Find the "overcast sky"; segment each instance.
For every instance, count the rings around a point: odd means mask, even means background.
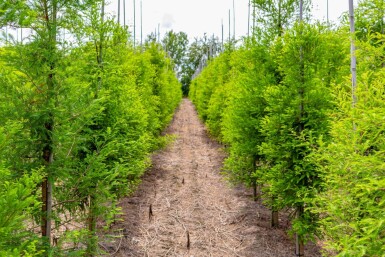
[[[142,0],[143,12],[143,31],[144,37],[158,28],[158,24],[160,24],[160,31],[161,35],[171,29],[177,32],[182,31],[187,33],[190,39],[197,37],[202,37],[205,32],[209,35],[214,34],[221,38],[222,19],[224,24],[225,37],[228,36],[229,26],[228,24],[229,10],[231,10],[231,35],[233,35],[233,0]],[[237,39],[241,36],[247,35],[248,21],[248,0],[235,0],[235,13],[236,23],[235,32]],[[343,12],[348,11],[348,0],[329,0],[329,19],[336,22]],[[312,11],[315,18],[321,20],[326,20],[327,10],[327,0],[313,0],[313,6]],[[134,0],[126,0],[126,22],[133,30],[133,18],[134,12],[133,4]],[[140,41],[140,4],[141,0],[136,0],[136,38]],[[111,0],[108,10],[113,14],[117,14],[118,0]],[[121,6],[123,6],[123,0],[121,0]],[[123,17],[120,22],[123,23]]]
[[[221,38],[222,20],[224,27],[224,35],[226,40],[229,33],[229,11],[230,9],[231,21],[230,31],[233,36],[233,0],[136,0],[136,41],[140,42],[140,6],[142,1],[143,17],[143,38],[157,29],[159,24],[161,37],[171,29],[177,32],[182,31],[188,34],[190,41],[196,37],[201,38],[206,32],[208,36],[214,35]],[[235,6],[235,34],[237,38],[247,35],[248,25],[248,4],[249,0],[234,0]],[[329,0],[329,20],[336,22],[343,12],[348,11],[348,0]],[[315,19],[326,21],[327,9],[327,0],[313,0],[312,13]],[[134,10],[133,6],[134,0],[125,0],[126,6],[126,23],[133,32]],[[108,0],[107,12],[113,15],[117,16],[118,4],[119,0]],[[9,29],[8,32],[14,35],[16,40],[21,33],[20,30]],[[121,24],[123,24],[123,9],[121,11]],[[28,30],[24,31],[24,37],[28,34]],[[122,9],[124,0],[120,0]],[[357,4],[357,0],[353,1]],[[3,27],[2,31],[6,31]]]

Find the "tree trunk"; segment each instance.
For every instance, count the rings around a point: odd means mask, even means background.
[[[94,198],[93,196],[89,196],[89,211],[87,221],[87,225],[89,232],[89,240],[88,240],[86,256],[91,257],[95,256],[97,248],[96,226],[96,219]]]
[[[95,198],[92,194],[87,198],[89,198],[89,210],[88,214],[87,223],[89,238],[87,246],[86,256],[91,257],[95,256],[97,248],[98,241],[96,235],[96,221],[97,215],[95,212]],[[96,41],[96,45],[100,45],[97,50],[97,61],[99,69],[98,80],[96,89],[95,100],[98,96],[98,94],[102,87],[103,83],[102,77],[104,68],[103,65],[103,61],[104,39],[104,26],[105,4],[104,0],[101,3],[101,8],[100,12],[101,18],[100,33],[99,44]],[[125,0],[124,3],[124,10],[125,8]]]
[[[304,255],[304,244],[303,239],[298,235],[300,234],[296,233],[296,255],[300,257],[303,257]],[[297,209],[296,218],[299,219],[303,216],[304,212],[304,210],[303,206],[298,206]]]
[[[304,115],[304,90],[303,86],[305,82],[304,71],[305,67],[304,66],[303,47],[301,45],[300,50],[300,78],[301,85],[298,92],[298,96],[300,100],[299,111],[299,121],[298,134],[301,135],[301,134],[304,129],[304,124],[302,121],[302,119]],[[304,244],[302,238],[298,235],[300,234],[296,233],[296,255],[299,256],[304,256]],[[304,211],[304,210],[303,206],[298,206],[296,212],[296,219],[301,219],[303,215]],[[303,18],[303,0],[301,0],[300,3],[300,21],[302,24]]]
[[[53,180],[51,168],[53,161],[53,140],[52,135],[54,131],[54,118],[52,110],[50,110],[47,115],[48,116],[44,125],[43,146],[42,153],[47,173],[42,182],[42,209],[41,232],[42,236],[45,238],[48,248],[51,243],[51,224],[52,202],[52,186]],[[57,21],[57,1],[53,0],[51,6],[52,9],[50,13],[47,0],[43,2],[46,22],[46,27],[49,38],[48,46],[49,54],[48,60],[50,69],[47,79],[46,105],[49,106],[55,99],[55,95],[54,91],[55,87],[56,51]],[[48,251],[46,251],[47,255]]]
[[[271,223],[271,227],[276,228],[279,226],[279,213],[277,209],[276,208],[276,207],[273,207],[272,210]],[[273,206],[274,206],[276,201],[277,201],[277,197],[276,196],[272,196],[272,202]]]
[[[278,15],[277,26],[277,30],[278,36],[282,36],[283,34],[283,28],[281,16],[282,12],[281,7],[281,1],[283,0],[279,0],[278,3]]]

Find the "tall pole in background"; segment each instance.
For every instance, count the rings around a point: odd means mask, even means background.
[[[300,17],[299,18],[301,23],[303,20],[303,0],[301,0],[300,3]]]
[[[123,14],[124,24],[124,28],[126,28],[126,13],[125,0],[123,0]]]
[[[354,11],[353,0],[349,0],[349,18],[350,22],[351,42],[351,64],[352,84],[352,105],[354,108],[357,102],[356,91],[357,78],[356,77],[356,65],[355,46],[355,28]],[[355,125],[353,125],[353,126],[355,130]]]
[[[231,40],[231,11],[229,8],[229,36],[228,39],[230,43]]]
[[[223,18],[222,20],[222,50],[223,52],[224,42],[224,29]]]
[[[120,26],[120,6],[121,0],[118,0],[118,23]]]
[[[327,0],[327,23],[329,26],[329,0]]]
[[[250,14],[251,4],[251,0],[249,0],[248,7],[248,27],[247,34],[249,38],[250,35]]]
[[[253,3],[253,30],[252,28],[253,36],[254,36],[256,24],[255,25],[256,21],[256,7]]]
[[[235,0],[233,0],[233,38],[235,41],[236,29],[236,24],[235,20],[236,22],[235,11]]]
[[[134,49],[136,46],[136,0],[133,0],[134,17],[134,22],[133,35],[133,39]]]
[[[141,47],[143,44],[143,13],[142,4],[142,0],[140,3],[140,11],[141,15],[140,13],[141,17],[140,19],[141,21]]]
[[[160,41],[160,23],[158,23],[158,44]]]

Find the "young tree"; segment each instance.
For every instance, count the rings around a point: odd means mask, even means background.
[[[319,194],[315,211],[321,215],[321,229],[327,249],[331,249],[338,256],[381,256],[385,250],[385,239],[383,234],[385,222],[383,212],[385,195],[383,189],[385,184],[383,164],[385,159],[384,152],[384,128],[382,120],[385,110],[384,76],[385,72],[383,66],[373,65],[384,57],[384,44],[379,49],[375,42],[381,43],[384,39],[383,35],[371,36],[368,42],[356,41],[357,47],[357,59],[359,66],[357,77],[356,100],[352,106],[351,75],[342,82],[336,86],[337,104],[339,108],[333,113],[333,120],[331,128],[332,143],[321,145],[317,158],[319,173],[323,180],[323,191]]]
[[[186,55],[187,49],[189,42],[188,37],[186,33],[182,32],[175,33],[175,32],[171,30],[166,33],[162,40],[163,49],[173,61],[175,65],[175,71],[179,74],[180,74],[182,67],[183,62]]]
[[[278,36],[282,36],[285,28],[286,30],[297,18],[295,14],[299,12],[301,0],[253,0],[253,4],[256,9],[256,17],[253,18],[257,21],[259,33],[262,33],[268,41],[272,40]],[[308,6],[310,5],[310,1],[303,1],[304,10],[308,10]]]
[[[229,90],[231,96],[228,101],[228,107],[223,114],[222,130],[224,142],[229,145],[229,156],[225,161],[224,168],[229,172],[231,180],[235,182],[241,182],[253,187],[254,201],[258,199],[257,190],[257,183],[256,170],[263,166],[264,158],[258,148],[260,144],[264,141],[264,137],[260,132],[262,119],[266,114],[265,110],[266,104],[263,93],[267,86],[276,83],[274,75],[269,71],[272,67],[272,61],[267,50],[263,45],[256,44],[251,46],[245,46],[234,52],[231,60],[233,76],[229,82],[232,86]]]
[[[354,10],[355,16],[355,27],[357,39],[362,40],[368,40],[371,34],[379,33],[384,35],[385,25],[384,21],[385,17],[385,0],[365,0],[359,1],[358,7]]]
[[[329,121],[329,114],[333,107],[333,97],[329,81],[323,79],[329,72],[329,67],[333,67],[337,63],[329,63],[333,60],[339,62],[345,58],[332,59],[327,51],[330,40],[325,34],[320,33],[320,28],[300,23],[286,33],[282,42],[276,45],[274,55],[283,79],[280,84],[268,87],[265,92],[267,107],[267,113],[262,122],[262,132],[266,139],[261,146],[261,150],[265,157],[268,164],[266,168],[259,173],[260,184],[264,184],[268,199],[275,198],[271,204],[277,209],[285,207],[293,208],[297,214],[293,221],[292,231],[298,236],[298,253],[303,252],[302,242],[312,239],[317,227],[317,216],[311,214],[309,207],[313,205],[313,200],[319,189],[322,181],[319,176],[316,168],[316,164],[311,157],[319,146],[318,138],[322,136],[328,141]]]
[[[54,180],[54,172],[52,169],[52,164],[54,160],[54,146],[53,137],[55,126],[55,116],[57,88],[57,79],[56,75],[57,63],[60,57],[57,45],[58,17],[59,7],[67,6],[61,2],[56,0],[50,1],[46,0],[39,3],[35,1],[31,2],[18,1],[16,5],[8,1],[4,1],[3,4],[7,11],[1,22],[5,24],[13,23],[19,26],[34,28],[36,35],[36,41],[28,47],[36,49],[45,49],[36,60],[38,64],[35,71],[28,69],[26,71],[35,82],[39,80],[41,88],[38,88],[42,95],[36,96],[39,100],[36,116],[31,118],[31,123],[32,135],[38,143],[36,150],[41,153],[35,153],[41,158],[41,162],[45,167],[45,175],[41,184],[42,206],[41,233],[46,240],[46,244],[50,245],[52,206],[52,184]],[[25,49],[19,48],[20,52]],[[22,61],[26,62],[27,57]],[[21,63],[22,66],[26,66]]]
[[[70,222],[74,217],[84,213],[83,220],[88,229],[87,233],[78,233],[85,236],[79,240],[89,247],[86,252],[83,248],[73,250],[91,256],[97,254],[96,218],[107,218],[116,212],[116,200],[133,189],[140,176],[148,165],[148,153],[158,146],[160,132],[170,119],[181,98],[180,86],[172,71],[166,68],[171,65],[159,47],[148,50],[146,54],[134,54],[127,43],[128,35],[120,26],[116,26],[111,20],[103,18],[103,1],[58,1],[4,1],[0,3],[7,14],[0,17],[1,24],[22,24],[35,30],[28,44],[15,44],[0,52],[0,93],[1,103],[5,108],[1,108],[0,127],[10,122],[20,123],[20,133],[13,134],[11,140],[16,142],[13,148],[9,148],[1,158],[6,170],[10,170],[21,182],[24,173],[32,174],[35,169],[41,173],[42,195],[42,212],[37,214],[41,219],[41,230],[45,247],[41,247],[45,255],[61,255],[60,245],[65,244],[67,233],[58,232],[62,222]],[[71,34],[71,40],[78,40],[70,49],[58,34],[64,29]],[[51,237],[52,228],[61,239]],[[49,245],[54,241],[58,244],[57,249]]]
[[[203,69],[203,67],[207,62],[213,58],[219,53],[223,51],[223,50],[218,38],[213,37],[209,38],[206,34],[201,39],[195,38],[195,41],[190,44],[182,65],[181,75],[180,80],[182,84],[182,88],[184,93],[184,95],[188,95],[189,91],[190,84],[193,77],[196,72],[199,72],[199,69]]]

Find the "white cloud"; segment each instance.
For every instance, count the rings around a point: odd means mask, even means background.
[[[172,29],[173,25],[175,22],[173,15],[168,13],[166,13],[163,15],[162,22],[162,28],[164,28],[168,30]]]

